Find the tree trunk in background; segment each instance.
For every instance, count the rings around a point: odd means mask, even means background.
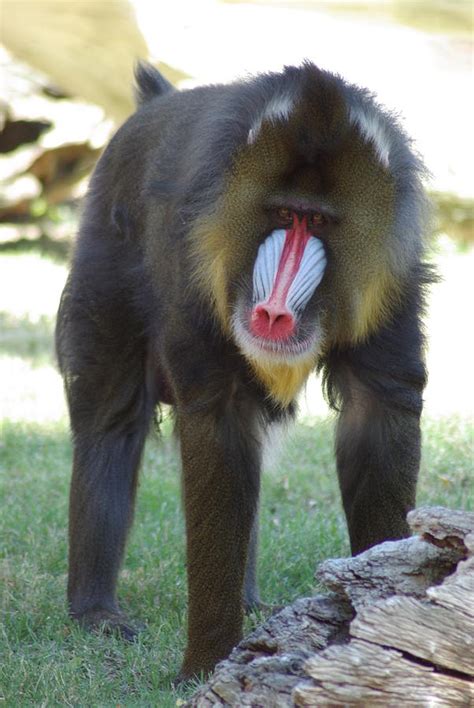
[[[42,71],[62,89],[70,94],[102,107],[108,116],[120,123],[134,111],[133,90],[133,68],[137,59],[147,59],[148,49],[137,24],[133,10],[127,0],[115,0],[104,2],[96,2],[89,0],[70,0],[66,2],[54,0],[2,0],[2,42],[17,58]]]
[[[211,706],[308,706],[345,705],[416,706],[434,704],[441,706],[474,706],[474,513],[435,508],[417,509],[408,515],[409,526],[419,535],[409,539],[381,544],[353,558],[325,561],[318,569],[317,576],[330,590],[329,594],[299,600],[272,617],[238,645],[229,658],[219,664],[209,682],[196,693],[187,705],[199,708]]]

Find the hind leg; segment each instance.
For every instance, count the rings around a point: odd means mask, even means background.
[[[87,626],[95,626],[106,621],[107,627],[119,629],[125,637],[131,638],[134,633],[120,612],[116,596],[116,586],[128,531],[132,521],[138,471],[145,439],[153,413],[155,400],[150,390],[146,368],[146,342],[138,335],[135,317],[116,301],[109,302],[114,293],[103,304],[75,293],[69,283],[58,312],[57,345],[60,364],[65,380],[74,445],[72,478],[70,491],[68,603],[71,616]]]
[[[133,424],[133,429],[118,425],[104,434],[76,433],[73,469],[70,497],[68,602],[71,616],[88,626],[100,625],[105,620],[110,628],[117,627],[125,638],[131,638],[134,632],[120,613],[116,597],[116,585],[124,550],[127,533],[132,520],[138,469],[146,430],[147,422],[143,414]]]

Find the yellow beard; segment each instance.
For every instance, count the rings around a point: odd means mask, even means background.
[[[294,364],[296,365],[267,363],[250,359],[250,363],[257,377],[268,391],[269,395],[277,402],[284,406],[289,405],[295,398],[301,389],[315,365],[315,360],[313,358]]]

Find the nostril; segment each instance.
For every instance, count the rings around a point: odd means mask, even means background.
[[[270,314],[266,308],[260,305],[260,306],[255,307],[252,313],[251,322],[252,330],[256,335],[267,337],[269,334],[271,327],[271,319]]]
[[[295,329],[295,319],[291,312],[287,311],[281,311],[281,309],[273,307],[267,303],[258,305],[253,309],[251,317],[251,329],[252,333],[258,336],[274,340],[285,339],[291,336]]]
[[[259,307],[256,312],[256,316],[264,323],[268,324],[269,327],[271,323],[271,318],[270,314],[267,309],[263,308],[265,307]]]

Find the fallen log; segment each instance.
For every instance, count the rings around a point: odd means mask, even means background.
[[[320,565],[317,576],[331,592],[299,600],[276,614],[242,641],[225,661],[221,662],[208,682],[198,690],[187,705],[202,708],[209,706],[297,706],[354,705],[413,706],[433,703],[441,706],[474,705],[474,513],[434,507],[415,510],[408,515],[409,525],[418,535],[408,539],[381,544],[353,558],[329,560]]]

